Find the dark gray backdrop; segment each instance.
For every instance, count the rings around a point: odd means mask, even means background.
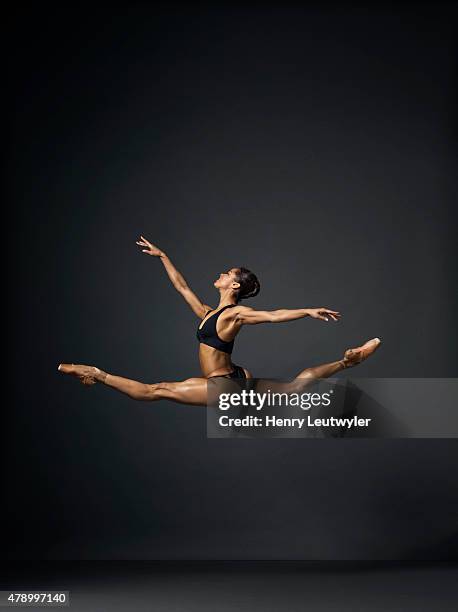
[[[330,324],[308,319],[243,329],[232,358],[258,376],[291,376],[306,367],[341,357],[344,350],[377,335],[384,341],[380,351],[356,371],[359,377],[453,377],[457,376],[454,218],[456,143],[456,70],[453,5],[342,5],[299,6],[255,5],[162,7],[128,3],[101,9],[83,5],[73,12],[42,7],[16,16],[10,48],[15,106],[10,116],[9,179],[10,244],[7,272],[11,282],[9,400],[4,406],[7,558],[186,559],[339,559],[452,558],[457,549],[457,440],[207,440],[204,409],[168,403],[138,403],[101,386],[86,388],[56,372],[59,361],[95,364],[109,371],[148,382],[199,376],[195,330],[199,321],[171,285],[160,262],[141,254],[134,243],[141,232],[164,249],[198,295],[212,306],[218,302],[212,283],[221,271],[241,264],[256,272],[262,292],[249,305],[261,309],[325,306],[342,311],[342,321]]]

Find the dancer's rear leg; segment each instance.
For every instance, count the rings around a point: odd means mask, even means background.
[[[115,389],[127,395],[133,399],[143,401],[155,401],[164,399],[184,404],[205,406],[207,402],[207,378],[191,378],[178,382],[143,383],[138,381],[107,373],[94,366],[67,364],[60,364],[59,371],[76,376],[84,385],[91,385],[98,382]]]

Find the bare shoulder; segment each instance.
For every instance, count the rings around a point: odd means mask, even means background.
[[[202,304],[203,309],[201,318],[203,319],[208,313],[208,312],[213,310],[213,307],[207,304]]]
[[[238,304],[234,307],[233,311],[236,312],[245,312],[252,311],[255,310],[251,307],[246,306]]]
[[[235,319],[239,324],[255,324],[275,321],[275,313],[272,311],[261,310],[257,310],[253,308],[244,306],[239,306],[236,308],[231,309],[238,312],[234,313]]]
[[[241,319],[245,315],[255,310],[251,307],[249,307],[241,305],[236,305],[235,307],[231,309],[233,316],[237,319]]]

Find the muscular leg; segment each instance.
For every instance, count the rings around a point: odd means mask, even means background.
[[[345,368],[341,360],[303,369],[296,377],[289,381],[285,382],[265,379],[259,379],[256,389],[259,392],[264,392],[268,390],[281,393],[299,393],[308,386],[312,384],[318,379],[330,377],[337,372]]]
[[[64,373],[71,374],[79,378],[83,384],[90,385],[99,382],[111,387],[137,400],[153,401],[165,399],[184,404],[207,406],[207,378],[192,378],[179,382],[164,382],[147,384],[107,373],[94,366],[67,364],[60,364],[58,369]],[[264,387],[273,391],[286,392],[298,392],[318,379],[328,377],[342,369],[356,365],[371,355],[380,346],[380,340],[376,338],[367,342],[360,347],[346,351],[343,359],[333,362],[316,366],[302,370],[292,381],[284,383],[279,381],[259,380],[257,386],[257,391],[262,391]],[[250,374],[246,369],[245,374]]]
[[[117,390],[136,400],[153,401],[165,399],[180,403],[192,405],[207,405],[207,378],[192,378],[178,382],[162,382],[149,384],[107,373],[93,366],[89,366],[69,364],[62,364],[58,367],[61,372],[74,375],[87,385],[91,385],[98,382]]]
[[[308,386],[320,379],[329,377],[346,367],[344,360],[336,361],[311,367],[304,369],[290,382],[288,390],[291,392],[300,392]]]
[[[354,349],[348,349],[340,360],[307,368],[303,370],[292,380],[288,382],[270,381],[263,381],[262,384],[257,386],[258,389],[265,390],[264,387],[276,392],[299,392],[319,379],[329,377],[343,369],[357,365],[367,358],[377,349],[381,342],[378,338],[374,338],[363,345]]]
[[[370,356],[378,348],[381,343],[380,338],[375,338],[368,341],[360,347],[345,351],[344,357],[340,360],[329,363],[307,368],[300,372],[294,380],[304,379],[310,383],[317,379],[330,377],[335,373],[343,369],[356,366]]]
[[[300,372],[295,378],[302,379],[311,379],[326,378],[331,376],[341,370],[345,369],[344,360],[336,361],[311,367],[305,369]]]

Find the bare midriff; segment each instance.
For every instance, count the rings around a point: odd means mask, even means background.
[[[234,370],[230,354],[226,353],[208,345],[201,343],[199,345],[199,357],[200,365],[203,376],[207,378],[209,377],[227,374]]]

